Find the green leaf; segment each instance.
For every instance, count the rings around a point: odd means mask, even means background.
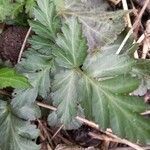
[[[121,33],[125,27],[125,24],[123,16],[128,12],[124,11],[120,11],[110,12],[106,11],[107,9],[107,5],[104,1],[100,0],[101,1],[95,0],[82,1],[80,0],[61,0],[61,2],[59,3],[58,0],[54,0],[56,5],[59,9],[58,10],[58,14],[61,15],[66,18],[72,16],[78,17],[80,23],[82,23],[83,27],[84,34],[87,38],[88,42],[88,45],[90,49],[101,48],[101,47],[112,43],[116,40],[117,36],[117,35]],[[62,3],[63,3],[62,6],[59,4]]]
[[[54,55],[57,57],[56,60],[56,61],[59,65],[64,67],[69,68],[79,67],[83,62],[87,54],[87,50],[86,41],[84,37],[82,35],[81,26],[78,22],[76,18],[72,17],[72,18],[67,20],[66,24],[62,27],[62,29],[63,35],[59,34],[57,39],[56,40],[57,45],[61,48],[59,49],[54,51]]]
[[[52,44],[50,40],[48,39],[42,38],[38,36],[34,35],[33,37],[32,35],[32,38],[28,40],[30,44],[31,44],[33,49],[34,49],[40,53],[44,55],[46,55],[50,56],[52,53]]]
[[[20,2],[13,2],[9,0],[0,0],[0,21],[3,21],[9,18],[10,19],[12,19],[17,16],[20,12],[21,10],[22,12],[23,6],[24,3],[19,1]]]
[[[33,140],[35,140],[39,135],[39,130],[33,125],[32,125],[27,121],[21,119],[17,117],[13,113],[13,111],[11,107],[4,101],[0,100],[0,136],[1,134],[0,141],[0,148],[4,150],[39,150],[40,148]]]
[[[104,54],[104,55],[100,53],[97,53],[93,55],[94,56],[90,55],[88,56],[84,63],[83,68],[89,75],[95,78],[100,78],[109,77],[122,74],[124,73],[124,74],[128,73],[131,69],[131,67],[135,64],[135,60],[129,59],[131,58],[126,55],[118,55],[112,54],[108,55]]]
[[[57,44],[61,49],[58,48],[55,52],[56,60],[59,66],[65,68],[64,71],[58,73],[55,77],[52,89],[53,92],[52,97],[55,106],[58,108],[55,114],[49,116],[49,124],[52,118],[56,120],[51,124],[62,123],[66,126],[68,124],[74,119],[77,114],[77,108],[78,104],[81,104],[87,118],[99,124],[102,129],[105,130],[110,127],[113,131],[113,132],[121,137],[126,138],[134,142],[148,143],[150,138],[149,131],[150,133],[149,120],[144,118],[139,114],[145,111],[147,107],[141,99],[133,96],[128,95],[137,88],[139,84],[139,80],[135,78],[130,74],[132,69],[136,63],[136,60],[132,59],[126,54],[120,55],[104,53],[96,52],[88,55],[88,56],[84,62],[85,57],[80,57],[81,59],[77,58],[80,56],[72,51],[71,42],[72,37],[71,30],[68,30],[67,26],[63,26],[63,35],[58,35]],[[78,34],[72,34],[76,37],[73,38],[77,40]],[[79,53],[84,53],[86,49],[81,50]],[[81,62],[77,66],[75,62]],[[73,24],[70,20],[68,24]],[[76,29],[75,33],[78,33],[78,29]]]
[[[97,52],[94,56],[88,57],[84,64],[82,68],[86,73],[83,73],[83,77],[80,82],[80,87],[79,91],[84,88],[84,89],[80,94],[79,98],[83,101],[82,105],[85,110],[91,110],[89,112],[85,111],[86,115],[91,119],[98,123],[102,129],[111,128],[114,133],[122,137],[126,137],[130,140],[135,142],[148,143],[150,138],[149,132],[150,132],[149,124],[149,120],[142,117],[139,114],[147,109],[146,105],[138,97],[129,96],[129,93],[135,90],[138,86],[139,81],[135,78],[131,77],[127,72],[129,73],[134,65],[135,65],[135,61],[134,61],[125,55],[114,55],[116,54],[107,55],[97,54]],[[144,131],[143,129],[144,126]]]
[[[43,98],[47,97],[47,96],[50,91],[50,70],[53,65],[53,60],[52,62],[51,56],[46,56],[37,52],[33,50],[29,51],[24,55],[28,58],[24,59],[22,59],[22,61],[18,66],[18,70],[23,71],[26,76],[29,80],[31,85],[32,85],[32,88],[27,89],[23,90],[17,90],[13,93],[15,93],[15,96],[13,100],[12,101],[12,105],[15,107],[21,107],[25,105],[26,104],[32,104],[35,100],[38,95],[42,96]]]
[[[38,95],[42,96],[44,98],[48,97],[47,96],[50,91],[50,81],[51,83],[50,77],[50,73],[51,69],[53,66],[53,59],[51,55],[51,47],[55,44],[53,43],[55,36],[55,35],[59,29],[59,18],[56,16],[55,11],[55,7],[51,0],[43,0],[42,2],[38,0],[38,7],[35,8],[35,12],[34,13],[36,21],[30,21],[30,24],[34,32],[35,31],[37,35],[30,39],[31,44],[33,44],[32,47],[34,49],[28,49],[31,51],[25,52],[27,53],[23,56],[25,57],[17,67],[19,71],[24,73],[29,80],[32,86],[32,88],[24,90],[15,90],[14,95],[12,102],[13,107],[22,107],[27,104],[27,105],[31,105],[36,99]],[[44,21],[41,19],[47,20],[46,22],[42,22]]]
[[[59,66],[63,66],[66,69],[60,68],[60,71],[55,75],[54,82],[52,87],[53,95],[52,100],[53,98],[54,103],[58,108],[58,118],[60,118],[61,122],[68,126],[68,124],[72,122],[72,117],[77,115],[77,103],[78,99],[77,98],[78,94],[77,93],[77,89],[79,77],[77,72],[74,68],[78,67],[83,64],[83,62],[86,56],[87,50],[86,41],[84,37],[82,36],[81,25],[80,25],[75,17],[71,17],[73,18],[67,20],[66,24],[62,27],[62,30],[63,34],[59,34],[57,40],[56,38],[56,42],[59,47],[60,48],[53,49],[53,53],[56,57],[56,59],[55,59]]]
[[[29,21],[30,26],[31,26],[33,31],[38,35],[43,38],[48,39],[52,39],[52,38],[51,35],[52,37],[51,30],[50,32],[48,28],[47,28],[42,24],[36,21]]]
[[[48,121],[49,126],[53,127],[57,127],[59,128],[62,124],[62,123],[63,123],[65,122],[61,120],[61,116],[59,116],[57,111],[53,111],[53,112],[49,114],[47,121]],[[66,124],[63,124],[64,125],[63,128],[63,129],[72,130],[78,129],[80,126],[81,128],[82,122],[78,121],[76,118],[72,118],[70,122]],[[84,117],[84,112],[82,108],[80,107],[82,106],[78,106],[77,109],[77,115],[83,117],[84,119],[85,115]]]
[[[76,116],[77,112],[77,102],[78,98],[77,91],[77,85],[79,78],[79,77],[76,71],[74,70],[65,70],[63,73],[63,71],[56,75],[55,78],[52,88],[52,97],[54,105],[58,107],[58,117],[61,117],[61,122],[65,124],[65,125],[69,124],[72,120],[72,118]]]
[[[101,85],[104,89],[109,90],[113,93],[116,94],[116,93],[119,94],[124,94],[124,95],[129,93],[131,92],[138,87],[139,83],[139,80],[136,78],[132,77],[128,74],[126,75],[121,75],[114,78],[112,78],[102,81],[100,81],[100,87]]]
[[[94,121],[99,124],[102,129],[105,130],[110,127],[114,133],[121,137],[127,138],[130,140],[135,142],[148,143],[150,138],[150,134],[149,136],[150,130],[149,123],[150,123],[148,119],[144,119],[140,114],[140,113],[145,111],[147,108],[143,101],[139,98],[138,97],[128,96],[128,93],[131,92],[138,87],[138,82],[139,81],[134,78],[130,77],[130,75],[113,77],[100,81],[97,80],[92,77],[88,76],[87,74],[83,74],[83,77],[80,82],[80,87],[79,91],[81,91],[79,97],[83,102],[82,105],[85,110],[85,115],[89,117],[88,119],[92,119]],[[85,89],[82,92],[81,89]]]
[[[30,21],[30,25],[35,32],[41,36],[46,38],[53,39],[56,37],[56,33],[59,31],[60,27],[60,19],[56,16],[55,7],[55,6],[51,0],[46,0],[40,1],[42,0],[37,0],[38,7],[34,9],[34,14],[36,21]]]
[[[33,14],[34,7],[36,3],[35,4],[35,0],[26,0],[25,3],[26,1],[25,5],[26,11],[27,14],[28,12],[29,16],[32,16]]]
[[[0,69],[0,82],[1,80],[0,84],[0,88],[3,88],[11,86],[11,87],[18,88],[25,88],[30,87],[30,85],[27,79],[28,78],[26,78],[23,76],[17,73],[12,69],[8,68],[4,68]]]
[[[35,120],[38,118],[41,118],[41,111],[39,107],[35,104],[29,105],[25,104],[27,105],[25,105],[22,107],[21,108],[17,107],[13,108],[12,104],[11,106],[13,109],[14,116],[15,114],[16,116],[25,120],[32,120],[30,121]]]
[[[135,75],[140,79],[141,79],[141,83],[138,89],[134,91],[134,94],[137,95],[144,96],[142,95],[146,94],[147,90],[150,89],[150,60],[138,60],[138,62],[137,62],[132,70],[132,74]]]

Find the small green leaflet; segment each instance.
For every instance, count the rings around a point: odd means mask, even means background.
[[[122,137],[125,137],[135,142],[141,142],[145,143],[149,142],[148,139],[150,139],[149,134],[150,130],[149,125],[149,120],[142,118],[139,114],[147,109],[146,105],[142,101],[140,98],[132,96],[128,96],[128,94],[138,87],[138,80],[134,78],[130,77],[130,75],[123,75],[108,79],[103,80],[98,82],[97,80],[86,75],[84,75],[84,77],[81,82],[79,87],[80,87],[79,91],[81,91],[79,98],[80,98],[84,101],[82,106],[86,110],[91,110],[90,112],[86,111],[86,116],[90,116],[89,120],[90,119],[93,119],[95,122],[99,124],[101,128],[105,130],[105,129],[110,127],[113,131],[116,134]],[[84,88],[84,93],[80,90]],[[143,131],[143,127],[144,125],[144,129]]]
[[[29,22],[31,27],[32,27],[33,31],[34,31],[40,36],[44,38],[53,40],[56,36],[56,33],[59,31],[60,27],[60,20],[56,15],[55,10],[55,6],[51,0],[46,0],[40,1],[42,0],[37,0],[38,6],[38,8],[34,9],[34,15],[36,19],[36,21],[31,21]]]
[[[10,19],[11,19],[17,16],[20,11],[21,11],[23,7],[23,3],[19,2],[15,2],[14,4],[14,2],[10,2],[10,0],[0,0],[0,21],[4,21],[7,17]]]
[[[38,145],[33,141],[31,140],[35,140],[39,135],[39,130],[35,128],[37,127],[33,125],[32,125],[27,121],[21,119],[17,117],[13,113],[13,111],[11,107],[4,101],[0,100],[0,136],[1,134],[0,141],[0,148],[3,150],[40,150],[40,146]]]
[[[66,122],[61,119],[62,117],[63,116],[59,115],[57,111],[53,111],[53,112],[49,114],[47,121],[48,121],[49,126],[53,127],[57,127],[59,128],[62,124],[62,122]],[[81,128],[82,122],[78,121],[76,118],[72,118],[74,119],[68,118],[72,120],[70,122],[69,121],[67,125],[66,123],[64,127],[63,125],[63,129],[71,130],[74,129],[78,129],[80,126]],[[77,116],[80,116],[84,118],[85,117],[84,115],[83,108],[82,110],[81,106],[78,106],[76,107],[77,111],[76,109],[77,113]],[[69,114],[67,117],[70,116]]]
[[[25,3],[25,8],[26,8],[25,12],[29,14],[30,17],[33,16],[33,10],[36,3],[34,2],[37,0],[26,0]]]
[[[87,118],[99,124],[102,129],[105,130],[108,128],[111,128],[115,134],[119,135],[120,137],[127,138],[132,141],[136,142],[145,143],[149,143],[150,135],[150,129],[149,125],[150,121],[139,115],[147,109],[147,107],[141,99],[133,96],[128,95],[137,88],[139,84],[139,80],[135,78],[130,74],[132,69],[137,62],[126,54],[120,55],[111,54],[109,55],[105,53],[101,55],[100,51],[93,54],[89,54],[85,60],[85,55],[80,57],[75,53],[79,53],[76,49],[73,53],[71,48],[66,48],[70,46],[70,39],[64,38],[71,33],[71,29],[66,27],[72,26],[72,21],[69,21],[61,28],[66,30],[61,36],[58,35],[57,43],[61,49],[58,48],[58,54],[63,53],[63,55],[55,55],[60,62],[64,62],[64,57],[66,61],[67,60],[71,60],[72,56],[75,58],[68,62],[62,63],[58,63],[62,68],[65,63],[62,73],[61,70],[56,76],[52,88],[54,92],[52,98],[54,101],[54,105],[57,106],[57,114],[63,124],[66,125],[77,115],[77,110],[74,110],[80,102]],[[75,65],[73,67],[67,66],[70,62],[74,64],[74,59],[77,62],[81,62],[80,65]],[[85,46],[81,47],[80,52],[83,53],[87,53],[85,48],[86,44],[85,42]],[[78,37],[78,34],[73,34],[75,39]],[[81,38],[80,41],[84,40],[84,38]],[[77,18],[70,18],[74,20]]]
[[[77,85],[79,78],[78,73],[73,70],[65,70],[67,71],[58,72],[60,73],[56,75],[55,78],[53,85],[52,91],[53,91],[52,97],[55,106],[58,106],[58,116],[61,116],[61,122],[65,124],[65,125],[69,124],[72,120],[72,117],[75,117],[77,113],[77,102],[78,98],[77,89],[78,85]]]
[[[122,10],[120,11],[110,12],[106,11],[107,9],[107,3],[101,0],[88,0],[84,1],[80,0],[61,0],[61,3],[57,0],[53,0],[55,3],[58,9],[58,14],[65,18],[72,17],[70,16],[78,17],[80,23],[82,23],[83,27],[83,32],[86,37],[87,37],[89,49],[101,48],[103,46],[113,43],[116,39],[118,34],[120,34],[126,26],[123,17],[127,12]]]
[[[35,1],[37,0],[18,0],[14,1],[8,0],[0,0],[0,21],[8,20],[9,22],[9,19],[13,19],[19,15],[19,14],[23,12],[23,8],[25,7],[25,12],[31,17],[33,13],[33,8],[35,5]]]
[[[118,56],[114,54],[104,55],[106,54],[102,55],[101,53],[96,53],[93,55],[89,55],[85,61],[83,65],[84,70],[91,76],[95,78],[100,78],[109,77],[122,74],[122,73],[126,74],[127,73],[131,70],[131,68],[135,63],[137,61],[130,59],[130,57],[126,55],[118,55]]]
[[[59,46],[58,50],[53,51],[53,52],[56,57],[56,63],[57,61],[59,65],[63,67],[70,68],[79,67],[83,62],[86,56],[87,52],[86,40],[82,35],[81,29],[81,25],[78,23],[76,18],[75,17],[71,17],[73,18],[67,20],[66,25],[63,26],[62,29],[63,34],[61,35],[59,34],[56,40],[57,45]]]
[[[3,88],[11,86],[11,87],[18,88],[26,88],[30,87],[30,85],[27,79],[28,78],[26,78],[23,76],[15,72],[15,70],[8,68],[3,68],[1,69],[0,70],[0,88]]]
[[[42,38],[36,35],[33,35],[35,36],[31,36],[33,37],[28,40],[29,42],[32,46],[32,48],[39,52],[39,53],[50,56],[52,52],[52,48],[50,43],[51,43],[49,39]]]
[[[13,100],[12,101],[13,106],[16,107],[21,107],[25,105],[26,104],[32,104],[35,100],[38,95],[38,94],[44,98],[47,97],[47,96],[50,91],[50,70],[53,64],[53,62],[51,58],[51,56],[46,56],[37,52],[36,51],[32,49],[31,51],[31,48],[29,52],[28,50],[25,55],[27,57],[26,59],[22,59],[21,63],[17,66],[20,71],[24,72],[26,76],[29,80],[32,87],[24,90],[15,90],[14,94],[16,94]]]

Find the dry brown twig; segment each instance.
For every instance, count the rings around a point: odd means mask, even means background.
[[[46,139],[42,133],[41,131],[40,134],[40,139],[41,137],[42,141],[46,141],[44,140]],[[47,142],[46,146],[48,150],[52,150],[52,149],[48,143]],[[41,126],[38,128],[42,128],[39,130],[43,130],[43,127]]]
[[[147,54],[150,50],[150,20],[148,20],[146,24],[145,36],[143,44],[143,48],[142,59],[145,59]]]
[[[47,130],[43,125],[41,121],[42,120],[37,119],[38,122],[40,127],[47,138],[47,139],[49,143],[49,145],[50,143],[52,148],[53,146],[53,145],[51,141],[51,139],[47,131]]]
[[[111,2],[115,5],[116,5],[122,0],[107,0]]]
[[[133,27],[131,22],[130,15],[128,13],[126,16],[127,23],[129,28],[132,28]],[[122,0],[123,9],[126,10],[128,10],[128,7],[127,0]],[[135,51],[134,56],[137,60],[139,57],[137,51]],[[134,39],[134,44],[136,42]],[[133,34],[133,31],[132,32]]]
[[[146,9],[148,5],[150,0],[146,0],[144,5],[141,10],[136,20],[133,25],[133,26],[129,31],[122,42],[117,51],[116,54],[119,54],[126,43],[129,38],[133,32],[133,31],[137,26],[139,22],[140,22],[144,12],[145,12]]]
[[[104,140],[113,142],[125,144],[137,150],[144,150],[144,149],[136,144],[133,143],[125,139],[122,139],[113,134],[106,131],[105,132],[106,135],[102,134],[104,135],[100,135],[92,132],[89,132],[89,135],[95,139]]]
[[[100,130],[99,125],[95,124],[95,123],[88,120],[84,118],[77,116],[76,118],[77,120],[82,122],[95,129],[98,130],[103,133],[107,135],[109,140],[114,142],[121,143],[125,144],[137,150],[144,150],[143,148],[136,144],[129,141],[125,139],[122,139],[115,135],[107,131],[104,131],[106,132]],[[57,109],[56,107],[50,106],[46,104],[42,104],[41,102],[37,102],[37,105],[51,110],[54,111],[58,110]],[[100,135],[95,134],[97,135],[95,136],[101,140],[99,136]],[[93,132],[89,133],[92,134],[92,133]],[[62,129],[61,127],[60,129]]]
[[[31,28],[32,30],[31,26],[28,30],[27,34],[26,35],[23,43],[19,54],[17,62],[19,63],[21,59],[23,51],[24,51],[27,41],[28,38],[31,32]]]
[[[132,25],[129,13],[126,15],[126,17],[127,23],[129,28],[132,28]],[[122,0],[123,9],[125,10],[129,10],[128,7],[127,0]]]
[[[51,139],[52,141],[61,130],[64,126],[65,125],[61,125],[60,127],[55,133],[52,137]]]
[[[149,110],[147,111],[146,111],[140,114],[143,115],[150,115],[150,110]]]

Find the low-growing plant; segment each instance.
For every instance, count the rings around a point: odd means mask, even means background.
[[[14,19],[18,17],[20,13],[24,13],[23,12],[27,14],[31,17],[33,12],[33,7],[35,6],[35,2],[37,1],[33,0],[0,0],[0,22],[7,21]]]
[[[51,103],[58,109],[49,113],[48,122],[50,126],[59,126],[63,125],[64,129],[75,129],[81,126],[81,122],[76,120],[76,116],[84,117],[98,124],[102,130],[106,130],[107,128],[111,128],[113,133],[119,136],[141,144],[148,144],[150,139],[150,131],[149,120],[140,114],[150,108],[145,104],[143,100],[137,96],[133,96],[132,92],[138,88],[142,81],[147,81],[146,88],[149,88],[150,68],[150,64],[149,60],[135,60],[133,56],[133,52],[136,46],[132,42],[132,38],[124,47],[120,54],[117,55],[116,52],[120,45],[119,34],[124,30],[126,25],[123,17],[129,12],[121,10],[113,12],[107,10],[107,2],[100,0],[41,0],[37,0],[37,6],[34,10],[35,21],[30,20],[29,23],[35,33],[29,41],[32,46],[24,54],[20,63],[16,65],[17,70],[26,76],[32,86],[26,89],[15,89],[11,102],[7,104],[3,101],[0,102],[0,131],[4,138],[0,138],[0,147],[3,147],[3,150],[33,150],[41,148],[31,140],[35,139],[38,135],[38,130],[29,123],[30,120],[40,117],[40,110],[35,103],[38,95],[47,101],[47,103]],[[28,121],[23,121],[18,118],[22,118]]]

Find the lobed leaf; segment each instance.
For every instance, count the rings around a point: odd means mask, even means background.
[[[61,122],[65,124],[65,125],[69,124],[72,120],[72,117],[75,117],[77,113],[77,99],[78,101],[77,86],[79,85],[77,85],[79,78],[78,74],[73,70],[66,70],[63,72],[61,72],[55,76],[54,82],[52,88],[52,93],[53,91],[52,97],[54,105],[58,107],[58,117],[61,117]]]
[[[0,148],[4,150],[39,150],[40,148],[39,144],[38,146],[34,141],[31,140],[35,140],[39,135],[39,132],[34,125],[32,125],[28,122],[19,118],[14,115],[11,107],[4,101],[0,100],[0,136],[1,134],[0,141]]]
[[[20,68],[20,71],[25,72],[26,77],[29,79],[30,83],[32,86],[31,88],[23,90],[15,90],[14,94],[15,93],[16,94],[13,100],[12,101],[13,106],[16,107],[21,107],[25,105],[26,104],[32,104],[35,100],[38,95],[42,96],[43,98],[47,97],[47,96],[50,91],[50,70],[53,64],[52,59],[51,61],[51,56],[46,56],[38,53],[38,52],[31,50],[33,51],[28,51],[25,56],[28,58],[22,60],[22,61],[18,66],[18,71]]]
[[[23,76],[17,73],[12,69],[8,68],[4,68],[0,69],[0,82],[1,80],[0,84],[0,88],[3,88],[11,86],[11,87],[18,88],[26,88],[30,87],[30,85],[27,79],[28,78],[26,78]]]
[[[36,21],[30,21],[30,25],[32,28],[36,33],[37,34],[47,39],[51,39],[51,40],[55,38],[56,38],[56,33],[59,31],[60,27],[60,19],[56,16],[55,7],[55,6],[51,0],[46,0],[40,1],[42,0],[37,0],[38,7],[34,10],[34,15],[36,19]]]
[[[125,24],[123,16],[128,12],[124,11],[120,11],[110,12],[106,11],[107,7],[107,3],[102,0],[89,0],[85,1],[79,0],[61,0],[61,2],[58,2],[58,0],[54,0],[55,3],[58,8],[58,13],[66,18],[71,16],[78,17],[80,24],[82,22],[84,35],[87,37],[89,49],[91,49],[100,48],[104,46],[112,43],[117,39],[117,35],[121,33],[125,27]]]
[[[59,65],[64,67],[69,68],[79,67],[83,62],[86,56],[87,50],[86,41],[84,37],[83,38],[81,30],[81,26],[78,22],[77,19],[73,17],[74,18],[70,18],[72,19],[67,20],[66,25],[63,26],[62,29],[63,34],[61,35],[59,34],[56,40],[57,45],[61,48],[59,50],[59,47],[57,51],[54,51],[54,55],[56,56],[56,60]]]
[[[54,93],[52,98],[54,102],[54,105],[58,107],[56,114],[50,115],[49,120],[55,119],[55,123],[62,123],[66,126],[68,124],[74,119],[77,114],[77,107],[78,103],[81,104],[86,116],[89,119],[99,124],[102,129],[105,130],[108,128],[111,128],[115,134],[128,139],[135,142],[149,143],[150,135],[149,120],[139,115],[148,108],[141,99],[133,96],[129,96],[129,93],[133,91],[137,88],[139,84],[139,80],[134,77],[130,74],[132,70],[136,63],[136,61],[125,54],[120,55],[104,53],[97,52],[88,55],[85,61],[84,58],[86,57],[78,57],[78,54],[73,52],[70,45],[71,41],[70,40],[72,35],[70,30],[66,27],[71,27],[73,21],[69,21],[63,27],[63,35],[58,35],[57,43],[61,49],[58,48],[56,54],[56,60],[59,59],[58,65],[60,66],[60,70],[64,69],[64,73],[60,71],[56,76],[52,88]],[[84,53],[87,49],[80,49],[79,53]],[[78,65],[75,65],[74,61],[75,62],[82,62]],[[76,40],[79,34],[74,34]],[[67,66],[73,63],[73,67]],[[80,40],[84,41],[83,37]],[[79,33],[78,28],[76,32]]]
[[[97,53],[92,56],[90,54],[85,61],[83,65],[83,69],[91,76],[95,78],[100,78],[109,77],[117,75],[124,74],[128,73],[131,69],[131,67],[135,64],[135,60],[131,59],[130,58],[129,56],[125,55],[117,55],[113,54],[107,55],[108,54],[104,55],[100,53]]]
[[[149,124],[150,123],[148,119],[144,119],[140,114],[140,113],[146,111],[147,107],[141,99],[137,97],[131,96],[130,96],[126,93],[128,93],[132,91],[138,87],[138,81],[135,79],[131,77],[122,76],[118,76],[114,78],[109,78],[102,81],[98,81],[92,77],[89,76],[85,74],[80,82],[80,89],[79,91],[81,91],[79,96],[82,101],[82,105],[85,110],[85,115],[99,124],[102,129],[106,130],[107,128],[111,128],[114,133],[122,137],[127,138],[132,141],[137,142],[145,143],[149,143],[150,135],[149,136],[150,131]],[[85,88],[82,92],[81,89]]]

